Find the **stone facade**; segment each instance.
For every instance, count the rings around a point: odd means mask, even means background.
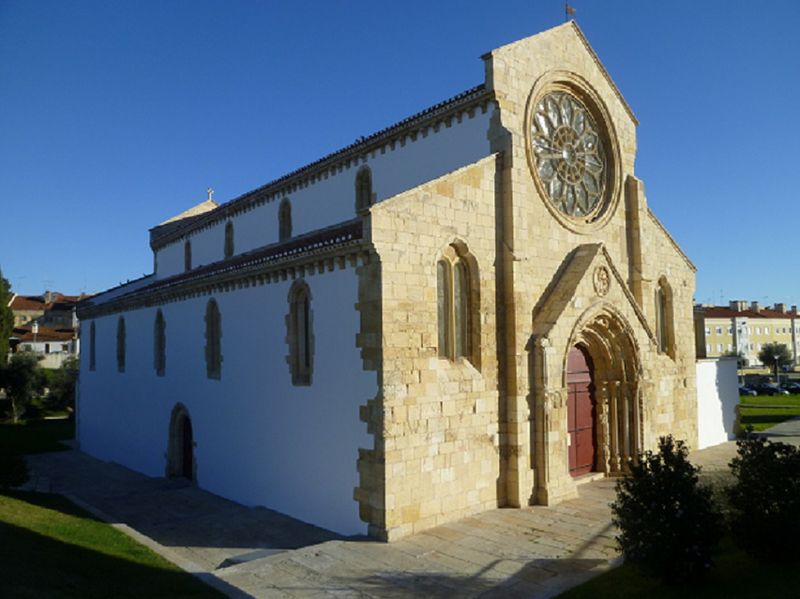
[[[371,210],[371,241],[380,263],[381,319],[376,336],[382,339],[379,396],[367,404],[363,413],[376,447],[361,454],[361,484],[355,494],[372,534],[390,540],[497,505],[551,504],[574,496],[580,480],[569,475],[568,456],[566,360],[571,347],[582,346],[593,359],[597,455],[593,469],[599,474],[620,474],[639,451],[654,446],[659,435],[671,433],[693,445],[697,438],[692,310],[695,269],[648,209],[642,183],[634,177],[637,121],[577,27],[571,23],[486,54],[486,87],[493,92],[498,109],[488,135],[493,156],[381,203]],[[590,224],[576,223],[553,209],[532,176],[529,128],[532,99],[552,86],[563,86],[587,99],[603,122],[611,155],[609,191],[602,216]],[[445,360],[437,357],[436,259],[450,244],[460,245],[475,259],[477,274],[475,297],[479,303],[480,350],[474,360]],[[668,295],[667,351],[659,351],[656,335],[656,290],[661,284]]]

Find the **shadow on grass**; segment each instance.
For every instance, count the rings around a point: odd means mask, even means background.
[[[716,567],[712,569],[705,580],[678,584],[667,584],[641,574],[630,566],[625,564],[561,595],[561,599],[631,599],[645,597],[649,599],[686,599],[692,597],[701,597],[705,599],[734,599],[798,597],[800,585],[800,568],[787,568],[785,564],[771,564],[756,561],[735,546],[730,537],[725,537],[715,555]]]
[[[189,574],[181,571],[122,533],[99,521],[60,496],[32,493],[10,492],[0,496],[0,562],[4,574],[0,578],[0,596],[25,598],[54,597],[220,597],[220,594]]]
[[[15,424],[7,422],[0,423],[0,446],[4,446],[25,454],[67,450],[69,448],[60,441],[74,439],[75,425],[73,420],[42,420],[40,421],[31,421]]]

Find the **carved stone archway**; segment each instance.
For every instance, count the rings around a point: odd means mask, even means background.
[[[630,460],[635,460],[642,445],[641,416],[642,410],[639,386],[639,354],[632,330],[624,318],[611,307],[606,306],[577,323],[564,354],[564,374],[563,385],[566,386],[566,357],[571,347],[576,346],[582,347],[591,357],[594,364],[594,378],[597,406],[597,471],[611,475],[616,475],[627,471]]]
[[[550,335],[537,338],[531,346],[532,356],[531,446],[533,450],[531,465],[534,471],[534,487],[531,499],[534,503],[551,504],[576,495],[579,482],[569,475],[567,386],[568,356],[572,348],[579,347],[587,353],[592,362],[596,404],[596,452],[595,469],[598,473],[611,476],[624,473],[642,446],[642,422],[640,353],[633,330],[624,316],[611,303],[599,302],[586,311],[575,322],[570,333],[559,337],[556,333],[560,327],[552,330]]]

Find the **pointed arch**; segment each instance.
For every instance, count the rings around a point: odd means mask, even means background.
[[[292,385],[303,386],[311,385],[313,370],[314,344],[313,327],[313,314],[311,308],[311,295],[309,286],[304,280],[298,279],[290,289],[288,298],[289,304],[289,313],[287,317],[287,340],[289,348],[289,354],[286,360],[289,362],[292,381]]]
[[[587,310],[576,322],[562,355],[563,386],[567,387],[569,351],[573,348],[580,348],[590,357],[593,367],[593,381],[597,414],[595,423],[597,443],[596,469],[609,474],[626,471],[631,460],[635,460],[643,444],[641,421],[642,410],[640,390],[640,350],[631,326],[625,317],[610,303],[602,303]]]
[[[655,290],[655,330],[658,352],[666,354],[673,358],[675,357],[674,323],[673,308],[673,296],[672,289],[666,277],[667,276],[661,276]]]
[[[356,174],[355,182],[356,212],[360,214],[368,210],[370,206],[374,203],[372,176],[371,170],[369,166],[365,165],[360,168]]]
[[[459,358],[465,358],[478,368],[480,367],[480,290],[477,263],[464,242],[454,241],[442,253],[436,263],[437,293],[437,333],[439,357],[455,360]]]
[[[188,409],[181,403],[177,403],[171,413],[168,432],[168,440],[166,474],[167,478],[185,478],[191,481],[196,481],[197,469],[194,448],[196,444],[194,440],[194,432],[190,415]]]

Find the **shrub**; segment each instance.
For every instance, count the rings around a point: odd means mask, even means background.
[[[733,536],[742,549],[758,558],[773,561],[799,561],[800,557],[796,550],[796,541],[800,534],[800,451],[797,447],[778,442],[771,442],[761,438],[751,436],[737,442],[737,456],[729,464],[737,482],[728,490],[731,512],[730,523]]]
[[[66,361],[61,368],[47,371],[48,383],[49,393],[44,397],[43,406],[47,411],[60,411],[65,410],[71,413],[74,412],[75,396],[75,390],[77,374],[77,360],[71,359]]]
[[[24,457],[17,452],[10,448],[0,445],[0,488],[5,487],[12,487],[24,484],[28,479],[28,469]]]
[[[630,476],[619,480],[616,487],[617,497],[612,506],[613,522],[621,530],[616,539],[627,562],[647,574],[658,576],[668,582],[702,577],[713,565],[711,552],[722,536],[722,518],[711,499],[711,490],[698,484],[698,469],[687,460],[688,451],[683,442],[668,436],[660,438],[658,452],[647,451],[639,457],[639,464],[632,464]]]

